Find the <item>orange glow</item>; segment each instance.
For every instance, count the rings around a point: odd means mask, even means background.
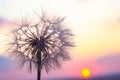
[[[82,74],[83,78],[89,78],[91,73],[90,70],[91,69],[85,68],[82,70]]]

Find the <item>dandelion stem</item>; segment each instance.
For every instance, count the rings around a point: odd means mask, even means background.
[[[37,55],[38,68],[37,69],[37,80],[40,80],[41,78],[41,51],[38,50]]]

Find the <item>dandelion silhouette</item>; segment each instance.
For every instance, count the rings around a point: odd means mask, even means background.
[[[10,48],[12,55],[14,52],[16,57],[17,56],[20,60],[22,63],[22,65],[28,64],[29,62],[29,68],[28,66],[30,73],[32,70],[32,66],[36,65],[37,69],[37,80],[40,80],[41,76],[41,71],[43,68],[47,71],[45,72],[49,72],[50,69],[54,67],[58,67],[59,68],[61,64],[60,63],[61,60],[69,60],[71,59],[69,55],[68,48],[73,46],[73,44],[71,40],[73,36],[73,35],[70,30],[71,29],[66,28],[66,26],[64,24],[64,20],[65,18],[58,17],[56,18],[51,18],[53,19],[48,18],[44,15],[42,15],[38,23],[31,24],[26,21],[25,21],[15,29],[13,33],[14,37],[13,42],[10,43],[11,47]]]

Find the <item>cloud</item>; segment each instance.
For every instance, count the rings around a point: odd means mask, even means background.
[[[104,56],[96,60],[98,61],[96,62],[99,67],[100,65],[101,71],[101,72],[105,73],[106,72],[110,74],[116,73],[120,73],[120,53],[113,53],[112,55]]]
[[[0,18],[0,26],[5,25],[7,23],[9,22],[5,19],[6,18],[0,17]]]
[[[26,69],[28,68],[24,68],[22,69],[18,68],[16,64],[17,64],[17,62],[7,57],[5,57],[1,55],[0,56],[0,80],[35,80],[36,74],[37,73],[33,71],[33,73],[29,74],[31,73],[28,73]]]
[[[116,65],[120,64],[120,53],[116,53],[118,54],[108,55],[110,56],[105,56],[99,59],[98,58],[98,63],[101,64],[109,65],[113,64],[111,65]]]
[[[2,71],[6,71],[10,69],[11,69],[12,65],[11,67],[12,63],[12,60],[7,58],[3,56],[0,56],[0,73]]]

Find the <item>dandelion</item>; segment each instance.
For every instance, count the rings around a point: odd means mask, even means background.
[[[69,60],[71,59],[69,55],[68,48],[73,46],[73,44],[71,40],[73,36],[73,35],[70,30],[71,29],[66,28],[65,24],[64,23],[64,19],[66,18],[61,18],[59,17],[50,19],[45,16],[40,17],[40,18],[39,22],[33,24],[26,21],[25,21],[14,30],[13,35],[14,39],[13,40],[10,44],[11,46],[10,48],[12,55],[14,52],[16,57],[20,59],[20,61],[22,64],[22,66],[26,64],[29,64],[28,68],[31,73],[32,69],[32,65],[33,67],[35,65],[37,68],[37,80],[40,80],[41,76],[41,71],[43,68],[48,72],[54,67],[58,67],[58,68],[62,65],[60,64],[61,60]]]

